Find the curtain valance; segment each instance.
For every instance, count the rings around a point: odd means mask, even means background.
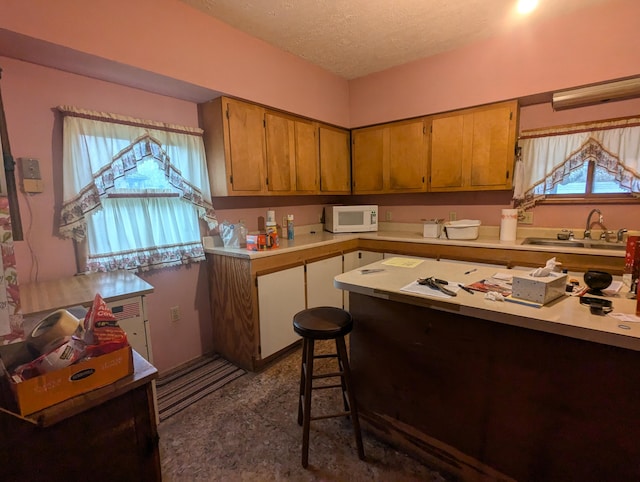
[[[64,115],[63,138],[63,201],[59,234],[81,240],[86,236],[86,216],[102,207],[101,199],[113,188],[114,181],[136,167],[138,161],[152,157],[159,162],[170,184],[181,193],[181,198],[197,207],[199,217],[207,222],[209,228],[213,229],[217,224],[212,202],[201,129],[138,119],[109,113],[97,112],[62,105],[57,109]]]
[[[582,167],[585,161],[594,161],[598,166],[607,170],[620,184],[635,195],[640,195],[640,118],[630,118],[545,129],[524,131],[519,141],[521,152],[516,162],[516,171],[514,191],[514,198],[518,204],[527,207],[544,198],[546,192],[569,175],[574,170]]]

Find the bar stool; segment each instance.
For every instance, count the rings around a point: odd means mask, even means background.
[[[293,327],[295,332],[303,337],[303,344],[301,368],[300,393],[298,407],[298,424],[303,426],[302,465],[305,469],[308,465],[310,421],[343,416],[351,417],[359,458],[364,460],[364,452],[356,404],[352,389],[350,369],[344,336],[352,330],[353,322],[351,315],[347,311],[333,307],[316,307],[301,311],[293,316]],[[311,416],[311,399],[313,390],[323,389],[340,388],[342,392],[344,411],[327,415]],[[338,372],[314,374],[314,360],[321,358],[336,358],[338,363]],[[314,354],[315,340],[329,340],[334,338],[336,345],[336,354]],[[339,377],[341,383],[313,385],[313,379]]]

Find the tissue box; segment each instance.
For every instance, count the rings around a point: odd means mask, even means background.
[[[543,305],[564,295],[566,289],[567,275],[558,273],[551,273],[550,275],[542,277],[534,277],[528,274],[520,275],[514,275],[512,282],[512,297],[537,303]]]

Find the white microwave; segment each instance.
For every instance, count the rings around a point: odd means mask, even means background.
[[[369,232],[378,230],[378,205],[359,205],[355,206],[339,205],[325,207],[325,216],[324,230],[334,233]]]

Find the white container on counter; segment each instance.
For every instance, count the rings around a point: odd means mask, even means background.
[[[442,220],[433,219],[431,220],[425,220],[423,227],[423,237],[428,238],[436,238],[440,237],[442,230]]]
[[[451,221],[444,224],[444,229],[447,239],[464,240],[473,240],[478,238],[479,232],[479,227],[482,223],[478,220],[474,220],[462,219],[464,220]]]

